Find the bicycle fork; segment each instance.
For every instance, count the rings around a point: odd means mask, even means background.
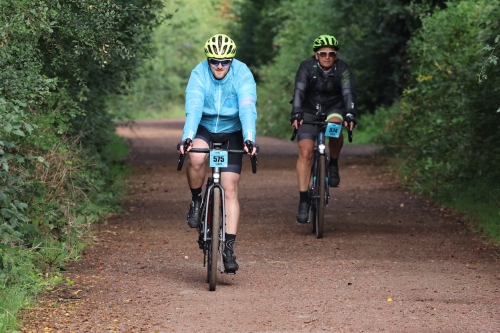
[[[219,256],[220,254],[221,269],[220,270],[223,274],[224,270],[223,259],[222,255],[223,251],[222,246],[225,242],[226,224],[226,218],[225,193],[223,188],[220,184],[220,171],[218,167],[215,167],[212,177],[212,182],[207,185],[206,193],[207,191],[206,200],[207,203],[204,208],[205,210],[206,221],[203,224],[203,230],[200,231],[203,233],[203,243],[204,245],[203,250],[204,256],[203,267],[206,267],[206,255],[207,249],[210,245],[211,239],[208,235],[212,225],[211,220],[213,216],[212,212],[210,210],[211,204],[209,203],[213,202],[213,190],[216,186],[220,191],[221,198],[220,202],[222,207],[213,207],[213,209],[221,209],[222,215],[221,213],[222,218],[220,230],[212,230],[212,238],[215,232],[219,232]],[[213,256],[217,254],[212,254]]]

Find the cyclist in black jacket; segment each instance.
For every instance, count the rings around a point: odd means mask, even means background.
[[[338,58],[339,42],[333,35],[321,35],[315,39],[313,44],[314,56],[303,61],[296,74],[294,95],[290,122],[293,127],[298,129],[297,135],[299,143],[299,155],[297,163],[297,169],[300,197],[297,219],[298,224],[307,222],[309,209],[308,187],[313,155],[314,143],[317,133],[317,128],[311,125],[300,126],[303,121],[321,120],[321,115],[325,115],[328,122],[343,122],[345,127],[349,126],[351,131],[356,125],[354,118],[356,113],[356,84],[352,73],[347,64]],[[338,160],[343,144],[343,134],[338,138],[330,138],[329,143],[330,156],[329,169],[329,186],[334,187],[338,186],[340,182],[338,170]]]

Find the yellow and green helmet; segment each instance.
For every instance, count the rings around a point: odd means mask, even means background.
[[[216,34],[208,39],[205,44],[204,51],[207,58],[211,58],[224,59],[234,58],[236,53],[236,45],[231,38],[224,34]]]
[[[314,52],[323,47],[331,47],[336,49],[337,51],[339,48],[339,43],[337,39],[334,36],[330,35],[320,35],[314,40],[313,44],[313,48]]]

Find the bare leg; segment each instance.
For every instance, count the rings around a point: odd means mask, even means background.
[[[208,154],[200,153],[189,153],[189,159],[186,170],[187,178],[189,187],[194,189],[202,187],[205,180],[205,176],[206,172],[205,167],[205,162],[207,158]],[[208,144],[204,141],[200,139],[195,138],[193,141],[193,148],[208,148]]]
[[[330,154],[331,158],[338,159],[343,146],[343,141],[344,143],[343,137],[343,133],[342,131],[339,137],[340,138],[331,138],[330,136],[329,142],[329,146]],[[343,121],[339,118],[337,117],[333,117],[328,120],[330,122],[341,122]]]
[[[221,174],[221,183],[224,189],[225,194],[226,216],[226,233],[236,235],[237,233],[238,224],[240,213],[240,209],[238,195],[238,186],[240,175],[236,173],[230,172],[225,172]]]
[[[314,145],[314,141],[309,139],[305,139],[300,141],[299,142],[299,155],[296,166],[297,173],[298,177],[299,191],[303,192],[308,190],[310,177],[310,172],[313,160]]]

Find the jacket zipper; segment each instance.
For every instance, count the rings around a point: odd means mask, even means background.
[[[220,115],[221,103],[221,85],[219,82],[218,87],[219,85],[218,97],[218,101],[217,112],[218,110],[216,121],[214,132],[215,133],[217,133],[217,128]]]

